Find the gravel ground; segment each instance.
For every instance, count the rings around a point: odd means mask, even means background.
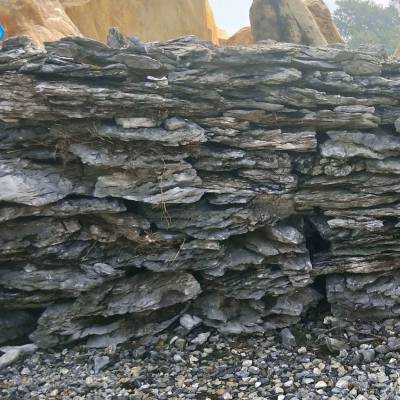
[[[251,337],[225,337],[200,325],[189,332],[179,325],[164,334],[104,350],[89,350],[79,347],[50,352],[39,351],[2,371],[0,382],[0,396],[1,400],[44,399],[192,399],[204,400],[229,399],[354,399],[395,400],[400,398],[400,322],[392,320],[377,324],[344,324],[328,316],[324,321],[301,324],[273,335],[255,335]]]

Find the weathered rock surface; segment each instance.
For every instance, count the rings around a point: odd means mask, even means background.
[[[201,39],[208,40],[218,44],[219,34],[210,5],[207,0],[121,0],[117,1],[111,0],[62,0],[67,14],[83,35],[106,43],[109,28],[116,26],[124,35],[137,37],[144,41],[158,41],[172,39],[183,36],[194,35]]]
[[[254,38],[252,32],[251,27],[244,27],[227,39],[223,41],[220,41],[220,44],[230,46],[248,46],[254,44]]]
[[[8,36],[23,35],[31,36],[37,45],[41,45],[45,42],[50,41],[54,41],[66,36],[81,36],[80,31],[67,14],[60,0],[0,0],[0,22],[6,29]]]
[[[333,20],[332,15],[328,7],[323,0],[303,0],[305,4],[309,10],[311,12],[321,31],[328,43],[343,43],[344,41],[337,28]]]
[[[256,42],[270,39],[278,41],[318,46],[327,44],[328,42],[319,27],[311,12],[302,0],[253,0],[250,12],[250,19],[253,36]]]
[[[227,43],[232,42],[232,45],[248,45],[258,41],[271,39],[277,41],[313,45],[318,46],[328,44],[342,43],[344,42],[335,24],[329,9],[326,5],[323,0],[254,0],[250,11],[251,29],[251,35],[248,31],[249,28],[244,28],[231,38]]]
[[[266,40],[270,39],[283,42],[289,42],[301,44],[321,45],[326,44],[345,43],[339,32],[334,22],[331,12],[323,0],[291,0],[287,1],[263,0],[254,0],[251,8],[250,15],[252,26],[242,28],[235,34],[226,40],[219,41],[221,45],[234,46],[249,46],[260,40]]]
[[[8,36],[23,35],[31,36],[36,44],[40,46],[47,42],[54,41],[69,36],[85,36],[106,43],[109,29],[116,26],[124,34],[130,37],[137,37],[144,41],[161,41],[189,35],[195,35],[201,39],[209,40],[217,44],[219,40],[219,34],[210,5],[207,0],[120,0],[116,1],[112,0],[0,0],[0,23],[6,28]]]
[[[18,341],[28,335],[38,346],[47,347],[85,340],[92,347],[107,346],[162,330],[185,314],[228,333],[250,333],[285,327],[295,323],[326,294],[335,315],[351,319],[399,316],[400,143],[398,132],[400,113],[398,96],[400,63],[386,61],[374,53],[349,51],[345,48],[310,47],[286,43],[264,42],[252,47],[219,47],[192,37],[150,44],[144,48],[112,30],[108,46],[86,38],[65,38],[38,51],[26,37],[8,39],[0,52],[0,342]]]

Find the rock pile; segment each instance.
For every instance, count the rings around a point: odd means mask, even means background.
[[[318,48],[271,42],[245,48],[218,48],[192,37],[145,46],[111,31],[108,46],[86,38],[66,38],[37,50],[25,36],[6,40],[0,54],[0,323],[18,336],[0,335],[0,343],[28,335],[41,348],[83,340],[91,347],[106,346],[165,329],[187,311],[207,325],[228,333],[251,333],[287,326],[296,322],[325,296],[338,317],[369,319],[399,315],[399,234],[400,112],[398,96],[400,63],[389,63],[368,51],[353,52],[343,48]]]
[[[185,331],[179,326],[164,333],[106,349],[89,349],[78,346],[48,351],[40,350],[19,360],[1,371],[0,399],[5,400],[60,399],[83,400],[111,400],[116,398],[142,400],[214,399],[291,400],[351,399],[360,400],[398,400],[400,390],[400,342],[398,338],[400,323],[394,320],[371,324],[359,323],[342,324],[329,316],[329,324],[310,322],[298,325],[289,334],[292,339],[288,346],[280,335],[255,335],[244,337],[220,335],[214,331],[204,331],[200,327],[191,332]],[[324,342],[340,345],[339,349],[328,349]]]

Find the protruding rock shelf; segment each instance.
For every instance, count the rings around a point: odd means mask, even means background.
[[[20,341],[28,335],[38,346],[47,347],[82,341],[97,348],[163,330],[186,312],[201,318],[205,324],[229,333],[249,333],[287,326],[297,321],[325,296],[335,314],[351,320],[400,316],[400,124],[400,63],[391,63],[368,51],[353,52],[343,48],[315,48],[267,41],[249,48],[218,47],[190,38],[144,45],[126,41],[114,31],[107,46],[88,39],[68,38],[47,45],[46,50],[33,48],[27,37],[11,38],[3,44],[0,59],[0,343]]]

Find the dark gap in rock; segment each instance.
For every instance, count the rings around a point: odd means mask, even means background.
[[[150,224],[150,230],[153,234],[154,233],[158,231],[158,227],[157,227],[156,223],[152,222]]]
[[[55,153],[53,158],[41,158],[25,157],[28,159],[35,165],[46,166],[62,166],[64,163],[64,161],[68,161],[64,158],[56,157],[60,155]]]
[[[127,212],[135,213],[139,213],[139,211],[140,203],[138,202],[124,199],[122,200],[124,204],[127,209]]]
[[[311,260],[312,262],[315,254],[325,253],[330,251],[331,247],[330,242],[322,237],[320,233],[315,226],[310,220],[309,218],[305,218],[304,228],[304,232],[306,240],[306,245],[309,251]]]
[[[15,207],[21,207],[21,204],[15,202],[11,202],[4,201],[0,202],[0,208]]]
[[[311,262],[312,264],[316,255],[319,254],[329,252],[331,248],[330,242],[322,237],[319,231],[309,218],[305,217],[304,220],[304,233],[306,240],[306,247],[308,248]],[[302,318],[305,321],[316,321],[321,319],[321,316],[331,313],[331,307],[327,300],[326,287],[326,276],[322,275],[317,277],[312,285],[313,288],[321,295],[321,299],[316,307],[311,308]]]
[[[83,84],[89,87],[96,88],[101,84],[105,84],[111,87],[118,88],[128,80],[128,76],[115,76],[110,77],[104,76],[74,76],[55,72],[53,73],[47,73],[35,72],[31,74],[36,77],[39,82],[69,82],[79,84]],[[146,75],[142,73],[140,77],[136,76],[134,77],[132,73],[129,78],[130,82],[135,82],[142,83]],[[96,63],[87,62],[82,65],[96,66]],[[51,67],[53,64],[46,64]],[[104,65],[105,67],[108,65]]]
[[[203,285],[206,279],[203,276],[201,272],[202,271],[190,271],[190,273],[200,284],[200,286],[203,282]]]
[[[383,219],[383,223],[385,227],[390,227],[390,228],[394,227],[398,222],[399,224],[399,219],[397,217],[385,216]]]
[[[317,321],[323,319],[324,316],[331,313],[331,306],[327,299],[326,282],[326,276],[318,276],[312,285],[312,288],[316,290],[321,296],[321,299],[316,306],[309,309],[309,311],[301,318],[305,321]]]
[[[37,326],[37,323],[41,315],[45,310],[45,308],[29,309],[24,308],[22,311],[28,313],[32,321],[27,321],[26,333],[19,335],[16,338],[0,344],[0,346],[19,346],[27,344],[32,342],[29,336],[32,332],[34,332]],[[4,311],[5,312],[18,312],[21,310],[15,310],[5,308],[7,309],[0,309],[0,313]]]
[[[130,268],[127,268],[125,273],[125,277],[128,278],[143,274],[145,274],[147,271],[143,269],[139,269],[134,267]]]
[[[276,272],[281,272],[282,270],[281,266],[280,266],[276,264],[268,264],[268,268],[269,267],[272,274]]]
[[[270,295],[267,295],[262,298],[264,299],[262,299],[266,307],[266,309],[270,309],[271,308],[275,305],[277,301],[277,297],[274,297]]]
[[[318,145],[320,145],[324,143],[329,140],[329,137],[327,133],[325,132],[317,131],[317,135],[316,136]]]
[[[326,297],[326,276],[318,276],[315,280],[313,284],[313,288],[323,296]]]

